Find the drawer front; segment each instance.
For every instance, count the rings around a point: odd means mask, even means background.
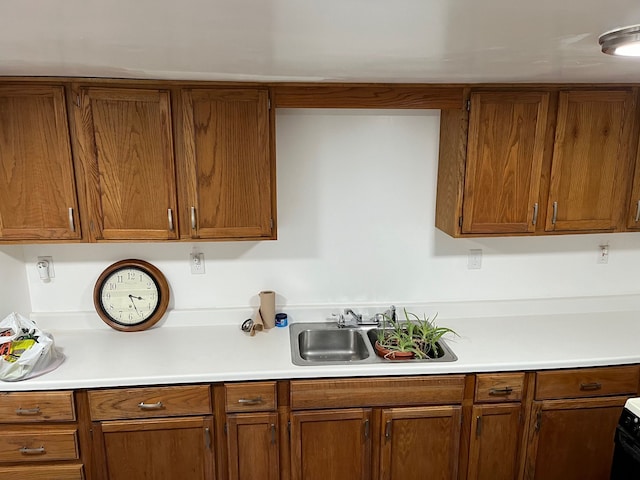
[[[210,414],[211,410],[210,387],[203,385],[195,386],[182,386],[118,389],[96,390],[88,392],[91,416],[92,420],[99,420],[177,416]]]
[[[463,374],[442,376],[387,378],[302,380],[291,381],[290,386],[291,409],[319,408],[345,408],[352,407],[412,405],[433,405],[460,404],[463,398],[465,378]]]
[[[623,366],[617,367],[589,368],[557,371],[537,372],[535,397],[537,400],[567,398],[594,397],[616,395],[632,395],[637,393],[640,372],[638,366]]]
[[[4,478],[20,480],[84,480],[83,468],[81,464],[73,465],[54,465],[40,466],[36,465],[4,467],[0,467],[0,478]]]
[[[276,393],[276,382],[247,382],[249,383],[225,384],[225,407],[227,412],[258,411],[273,411],[277,408]]]
[[[36,430],[30,431],[21,431],[3,430],[0,434],[0,462],[30,462],[79,459],[78,453],[77,434],[75,429]]]
[[[0,421],[5,422],[33,422],[56,421],[74,421],[76,417],[74,408],[73,393],[70,391],[62,391],[58,392],[12,392],[0,393]]]
[[[495,402],[500,402],[521,401],[523,396],[524,378],[524,373],[509,373],[507,374],[480,374],[476,375],[475,401],[488,403]]]

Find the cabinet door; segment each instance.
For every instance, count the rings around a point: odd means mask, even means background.
[[[214,466],[212,440],[213,422],[212,417],[193,417],[169,419],[113,421],[93,424],[95,434],[98,461],[102,461],[104,479],[113,480],[209,480],[214,478]]]
[[[292,476],[293,480],[321,480],[334,479],[367,480],[371,479],[371,444],[370,431],[371,409],[346,409],[340,410],[297,412],[291,413]]]
[[[270,124],[268,91],[264,89],[196,89],[183,91],[184,151],[186,167],[183,176],[184,189],[188,198],[185,213],[188,219],[189,236],[193,238],[242,238],[271,237],[273,227],[273,173],[270,152]]]
[[[20,87],[0,86],[0,239],[8,240],[37,239],[79,239],[81,235],[78,220],[76,190],[70,146],[70,141],[64,90],[61,86],[25,85]]]
[[[380,480],[426,479],[435,480],[448,480],[457,478],[461,417],[461,407],[454,406],[444,407],[422,407],[386,409],[382,411],[382,431],[380,437],[381,447]]]
[[[472,420],[468,480],[513,480],[517,477],[518,453],[520,441],[521,409],[521,404],[499,404],[493,405],[474,406]]]
[[[229,467],[229,480],[278,480],[279,476],[278,447],[278,415],[274,413],[252,413],[250,414],[232,414],[227,416],[228,461]]]
[[[614,438],[615,430],[627,397],[614,397],[595,399],[535,401],[532,406],[525,478],[529,480],[600,480],[609,478],[614,447]]]
[[[502,233],[533,232],[537,221],[538,203],[549,97],[548,93],[525,93],[498,92],[494,93],[476,93],[471,95],[468,145],[464,192],[462,233]]]
[[[550,192],[547,208],[546,231],[587,231],[612,230],[616,228],[623,211],[631,166],[629,159],[630,134],[633,129],[634,96],[629,90],[607,91],[560,92],[558,114],[551,174]]]
[[[87,194],[89,199],[91,220],[90,231],[92,240],[143,240],[176,239],[177,235],[175,170],[172,139],[169,92],[156,90],[143,90],[108,88],[86,88],[81,90],[82,116],[77,123],[81,129],[79,137],[87,178]]]
[[[630,204],[627,211],[626,224],[628,230],[636,230],[640,229],[640,146],[638,147],[636,157]]]

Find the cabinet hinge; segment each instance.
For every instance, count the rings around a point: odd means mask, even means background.
[[[537,433],[540,430],[542,418],[542,411],[538,412],[536,416],[536,420],[534,429]]]
[[[226,436],[227,432],[227,424],[225,421],[223,428],[224,433]]]
[[[471,104],[470,99],[468,99],[466,105],[467,112],[468,111],[470,111],[470,108]]]
[[[287,424],[287,428],[289,438],[291,435],[291,421],[288,421]]]
[[[463,218],[464,217],[460,216],[459,217],[458,223],[459,227],[462,227],[463,222]]]

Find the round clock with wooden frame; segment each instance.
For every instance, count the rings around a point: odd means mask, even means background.
[[[135,259],[127,259],[115,263],[106,268],[99,277],[95,285],[93,297],[96,310],[103,321],[116,330],[129,332],[146,330],[158,322],[164,315],[168,306],[170,294],[169,286],[165,277],[159,269],[146,261]]]

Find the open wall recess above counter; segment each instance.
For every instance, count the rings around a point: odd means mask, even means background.
[[[242,240],[276,239],[277,235],[275,148],[275,108],[441,109],[440,151],[435,226],[454,237],[633,231],[640,228],[640,181],[635,176],[639,126],[637,85],[526,85],[350,84],[276,84],[61,78],[6,78],[0,81],[0,184],[6,195],[0,194],[0,243],[145,241]]]

